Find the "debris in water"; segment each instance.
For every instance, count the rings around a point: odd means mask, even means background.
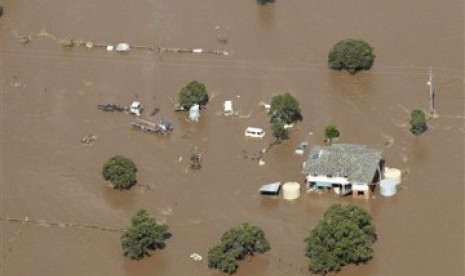
[[[97,136],[90,134],[91,135],[84,136],[81,140],[81,142],[82,144],[91,145],[96,141],[97,137]]]
[[[59,42],[62,47],[69,48],[74,46],[75,44],[74,40],[72,39],[63,39]]]
[[[203,257],[202,259],[202,256],[197,253],[194,253],[190,255],[190,259],[191,258],[195,261],[202,261]]]
[[[196,147],[195,147],[192,154],[191,159],[191,169],[197,170],[201,168],[202,157],[200,152],[198,148]]]

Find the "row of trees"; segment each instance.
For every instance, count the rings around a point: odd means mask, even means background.
[[[315,273],[325,274],[332,271],[339,271],[344,265],[364,263],[372,258],[373,251],[372,246],[378,237],[371,217],[365,210],[354,205],[348,205],[334,204],[325,212],[323,217],[305,240],[305,254],[309,259],[309,270]],[[218,244],[208,250],[208,266],[230,274],[235,273],[239,266],[238,261],[248,256],[264,253],[272,249],[263,231],[260,227],[247,223],[243,223],[223,233]],[[121,235],[121,243],[124,255],[137,260],[150,255],[150,251],[165,248],[165,240],[171,236],[167,225],[159,223],[145,210],[141,209],[131,218],[131,226]]]

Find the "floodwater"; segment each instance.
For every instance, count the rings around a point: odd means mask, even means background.
[[[242,222],[254,223],[263,228],[272,246],[270,253],[240,263],[237,275],[309,275],[303,241],[328,206],[336,202],[352,202],[366,208],[374,218],[379,236],[373,260],[365,265],[345,267],[339,275],[463,275],[464,251],[464,5],[462,1],[347,1],[280,1],[264,7],[257,6],[255,1],[206,0],[202,1],[156,0],[134,1],[31,1],[3,0],[5,13],[0,19],[1,152],[0,228],[1,234],[0,275],[224,275],[208,268],[205,261],[195,262],[188,256],[195,251],[204,257],[225,230]],[[332,194],[304,194],[296,201],[260,197],[256,190],[264,183],[278,181],[304,181],[299,169],[304,157],[293,155],[293,149],[302,140],[314,145],[322,143],[324,125],[336,123],[341,131],[341,142],[362,144],[383,149],[387,166],[404,170],[403,181],[396,196],[389,198],[380,197],[369,201],[339,198]],[[122,255],[119,242],[120,234],[102,228],[121,229],[129,226],[129,218],[140,208],[148,209],[157,219],[167,222],[173,235],[166,248],[141,261],[130,261]],[[265,167],[245,156],[255,154],[272,142],[267,116],[257,104],[283,92],[290,92],[300,101],[304,118],[290,133],[291,139],[273,148],[264,156]],[[335,42],[349,37],[366,39],[374,48],[377,56],[373,70],[354,75],[327,70],[326,59],[328,51]],[[157,53],[146,50],[134,50],[125,54],[81,47],[63,49],[56,41],[64,38],[105,43],[126,42],[135,45],[229,50],[230,56]],[[101,103],[129,104],[135,98],[147,107],[142,117],[154,120],[164,118],[174,122],[175,130],[170,136],[155,136],[130,129],[131,116],[120,113],[104,113],[95,107]],[[212,99],[197,124],[188,122],[186,113],[174,113],[172,107],[179,89],[193,79],[205,82]],[[114,191],[101,178],[101,166],[113,154],[123,154],[133,159],[138,167],[139,184],[128,191]],[[429,65],[433,68],[438,118],[429,121],[429,130],[421,137],[413,137],[408,130],[408,114],[414,107],[428,109],[428,90],[426,84]],[[202,170],[189,171],[189,158],[194,146],[202,151],[204,159]],[[245,139],[243,132],[247,126],[263,127],[268,133],[263,140]],[[233,100],[240,116],[225,117],[221,115],[223,100]],[[87,146],[79,142],[88,133],[98,137],[93,145]],[[147,117],[155,106],[162,110],[154,118]],[[22,45],[18,40],[30,35],[31,42]],[[227,38],[227,44],[218,43],[217,37]],[[5,221],[9,218],[30,221],[24,222]]]

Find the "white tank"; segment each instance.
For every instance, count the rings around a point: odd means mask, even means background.
[[[402,174],[400,170],[398,169],[386,167],[384,173],[384,177],[387,179],[393,179],[396,184],[396,185],[401,183],[401,178]]]
[[[283,192],[283,198],[287,200],[293,200],[299,198],[300,194],[300,184],[296,182],[288,182],[284,184],[283,184],[282,188]]]
[[[395,195],[397,191],[397,182],[396,184],[395,180],[386,178],[386,179],[381,180],[380,185],[380,194],[383,196],[387,197]]]

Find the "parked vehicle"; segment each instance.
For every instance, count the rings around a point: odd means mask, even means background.
[[[245,131],[245,133],[244,133],[246,137],[259,138],[263,138],[265,135],[265,133],[263,129],[254,127],[248,127]]]

